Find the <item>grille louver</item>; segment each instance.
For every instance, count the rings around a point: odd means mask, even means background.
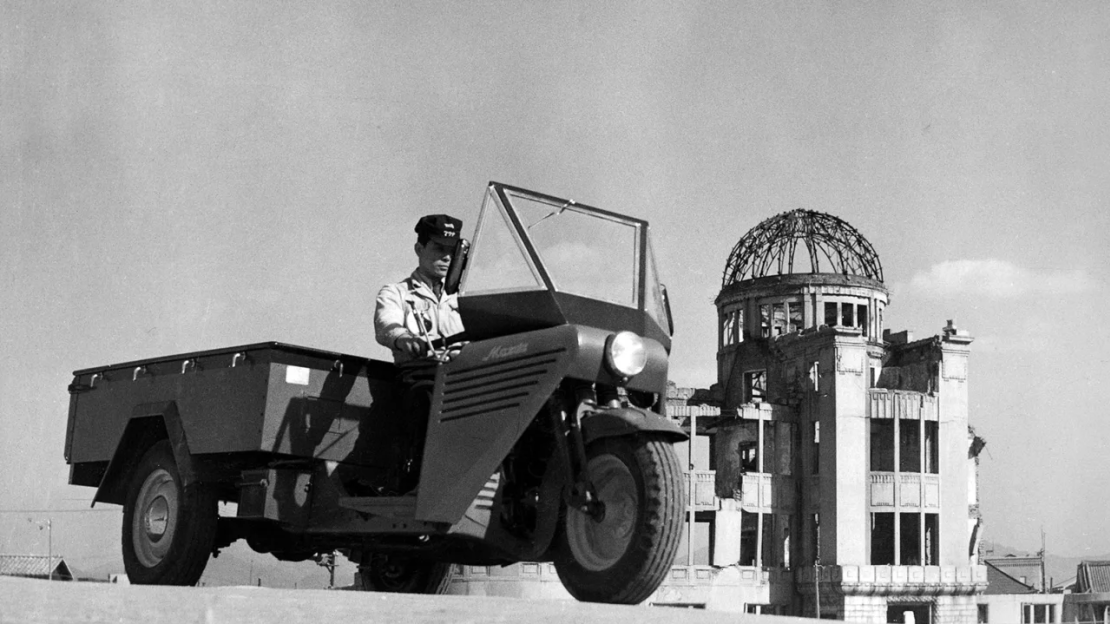
[[[465,369],[448,374],[445,380],[442,407],[439,417],[441,423],[520,407],[530,397],[533,387],[541,381],[565,350],[561,348],[506,359]]]

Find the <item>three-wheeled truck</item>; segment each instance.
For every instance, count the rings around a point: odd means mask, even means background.
[[[672,444],[687,436],[663,415],[672,322],[664,287],[659,284],[646,221],[501,184],[489,183],[472,242],[460,241],[444,286],[456,293],[465,331],[444,358],[439,351],[412,367],[273,342],[142,360],[74,372],[65,449],[72,484],[95,487],[94,501],[123,505],[122,548],[126,571],[133,584],[196,584],[210,556],[239,539],[282,560],[302,560],[339,549],[358,565],[365,590],[433,593],[446,590],[452,564],[490,565],[552,561],[567,591],[582,601],[640,603],[659,587],[674,559],[683,520],[683,475]],[[407,448],[398,431],[419,431]],[[406,478],[418,487],[402,493]]]

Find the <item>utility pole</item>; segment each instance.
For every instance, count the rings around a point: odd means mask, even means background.
[[[688,452],[688,493],[688,524],[687,531],[688,547],[687,566],[694,566],[694,538],[695,516],[695,448],[697,437],[697,413],[692,409],[690,417],[690,432]]]
[[[1040,563],[1041,571],[1041,590],[1042,594],[1047,593],[1046,584],[1046,568],[1045,564],[1046,554],[1045,538],[1046,538],[1043,526],[1041,527],[1042,547],[1040,553],[1041,565]]]
[[[45,526],[48,532],[48,559],[47,563],[48,567],[48,579],[52,581],[53,579],[53,573],[52,536],[52,519],[50,517],[44,521],[37,521],[36,523],[40,531]],[[34,521],[30,518],[28,518],[29,523]]]
[[[819,560],[815,559],[814,566],[814,578],[815,600],[815,619],[820,619],[821,615],[820,604],[819,575],[820,567]]]

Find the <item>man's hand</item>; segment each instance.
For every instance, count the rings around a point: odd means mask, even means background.
[[[454,343],[448,347],[443,356],[443,361],[450,361],[460,353],[463,347],[470,343],[468,341],[464,341],[462,342]]]
[[[396,339],[395,344],[396,348],[414,358],[424,357],[428,351],[427,343],[422,339],[412,336],[403,336]]]

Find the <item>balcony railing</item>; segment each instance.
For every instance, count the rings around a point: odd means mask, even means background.
[[[710,470],[693,470],[694,483],[693,490],[695,511],[716,510],[719,508],[719,502],[715,493],[715,481],[716,471]],[[684,473],[686,492],[690,491],[690,472]]]
[[[747,511],[767,513],[791,511],[795,506],[794,491],[794,477],[764,473],[747,473],[742,476],[740,500],[743,509]]]
[[[939,508],[939,475],[933,474],[881,472],[870,472],[870,504],[872,508],[935,509]]]
[[[812,594],[815,574],[820,584],[833,586],[836,591],[847,595],[898,594],[926,595],[947,594],[975,594],[985,589],[987,582],[985,566],[925,566],[827,565],[815,570],[811,567],[801,567],[795,570],[795,581],[802,594]]]

